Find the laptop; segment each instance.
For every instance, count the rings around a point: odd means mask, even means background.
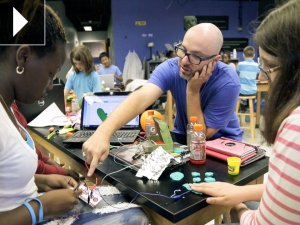
[[[68,138],[63,141],[65,143],[83,143],[94,133],[98,126],[102,124],[105,119],[111,114],[113,110],[125,100],[130,92],[99,92],[92,96],[84,96],[82,104],[81,118],[80,131],[77,131],[72,137]],[[115,145],[119,145],[133,143],[139,134],[140,130],[140,119],[139,116],[137,116],[126,124],[112,136],[110,143]]]
[[[99,75],[100,81],[100,85],[101,83],[104,87],[105,88],[113,89],[115,85],[114,76],[114,74],[101,74],[103,75]]]
[[[54,84],[53,85],[53,89],[49,91],[47,96],[44,99],[44,105],[41,106],[36,102],[32,104],[26,104],[16,101],[16,103],[20,111],[25,117],[28,123],[32,121],[35,118],[42,112],[50,105],[54,102],[55,102],[58,107],[62,112],[64,114],[65,114],[64,93],[64,84],[60,83],[56,83]]]

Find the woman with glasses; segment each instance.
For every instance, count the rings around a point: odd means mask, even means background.
[[[186,33],[182,42],[175,47],[175,52],[178,57],[169,59],[160,64],[153,72],[147,84],[130,95],[98,128],[92,137],[84,143],[83,150],[87,155],[87,159],[91,164],[89,176],[92,174],[98,163],[106,158],[108,154],[110,138],[115,131],[132,118],[141,113],[158,99],[166,91],[170,90],[175,101],[176,107],[176,115],[173,133],[177,141],[182,143],[186,142],[186,128],[189,116],[198,116],[198,123],[202,123],[206,133],[207,139],[214,139],[223,136],[241,141],[243,132],[240,127],[238,119],[235,113],[235,107],[239,94],[240,86],[239,79],[235,71],[221,61],[219,53],[223,43],[223,37],[221,32],[215,25],[208,23],[203,23],[191,27]]]
[[[300,218],[300,109],[300,22],[299,18],[300,12],[300,0],[291,0],[286,2],[268,15],[261,23],[256,31],[255,38],[259,47],[261,70],[270,81],[270,89],[266,103],[265,115],[265,125],[262,133],[267,143],[272,146],[272,150],[269,162],[269,173],[268,178],[265,184],[258,185],[238,186],[219,182],[207,184],[196,184],[190,185],[193,189],[211,196],[206,199],[209,204],[216,204],[234,206],[232,211],[236,212],[240,219],[240,224],[300,224]],[[249,210],[242,202],[251,201],[249,200],[260,201],[258,210]]]
[[[271,79],[271,73],[273,73],[280,69],[280,66],[276,66],[270,67],[267,68],[263,66],[262,62],[259,62],[259,66],[258,64],[260,70],[259,79],[259,80],[264,81],[270,81]]]

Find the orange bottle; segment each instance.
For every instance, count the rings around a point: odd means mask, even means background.
[[[191,135],[190,150],[190,162],[197,165],[204,164],[206,161],[206,136],[204,132],[203,125],[201,124],[195,124],[193,127],[193,131]]]

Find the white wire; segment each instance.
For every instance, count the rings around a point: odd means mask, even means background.
[[[143,163],[136,163],[138,164],[133,164],[125,167],[119,170],[106,174],[102,179],[99,186],[102,186],[103,185],[103,181],[104,181],[106,177],[111,175],[122,171],[131,167],[140,165]],[[118,209],[122,209],[127,208],[128,205],[132,204],[132,202],[127,202],[129,203],[124,206],[120,207],[116,207],[116,206],[109,203],[100,192],[98,188],[96,188],[96,189],[104,202],[108,205],[114,208]]]

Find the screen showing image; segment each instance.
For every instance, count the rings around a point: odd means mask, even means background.
[[[118,106],[126,99],[127,95],[109,95],[105,96],[89,96],[85,97],[83,101],[82,116],[81,120],[83,129],[84,128],[97,128],[112,112]],[[139,127],[139,116],[137,116],[126,124],[123,128],[135,128]]]

